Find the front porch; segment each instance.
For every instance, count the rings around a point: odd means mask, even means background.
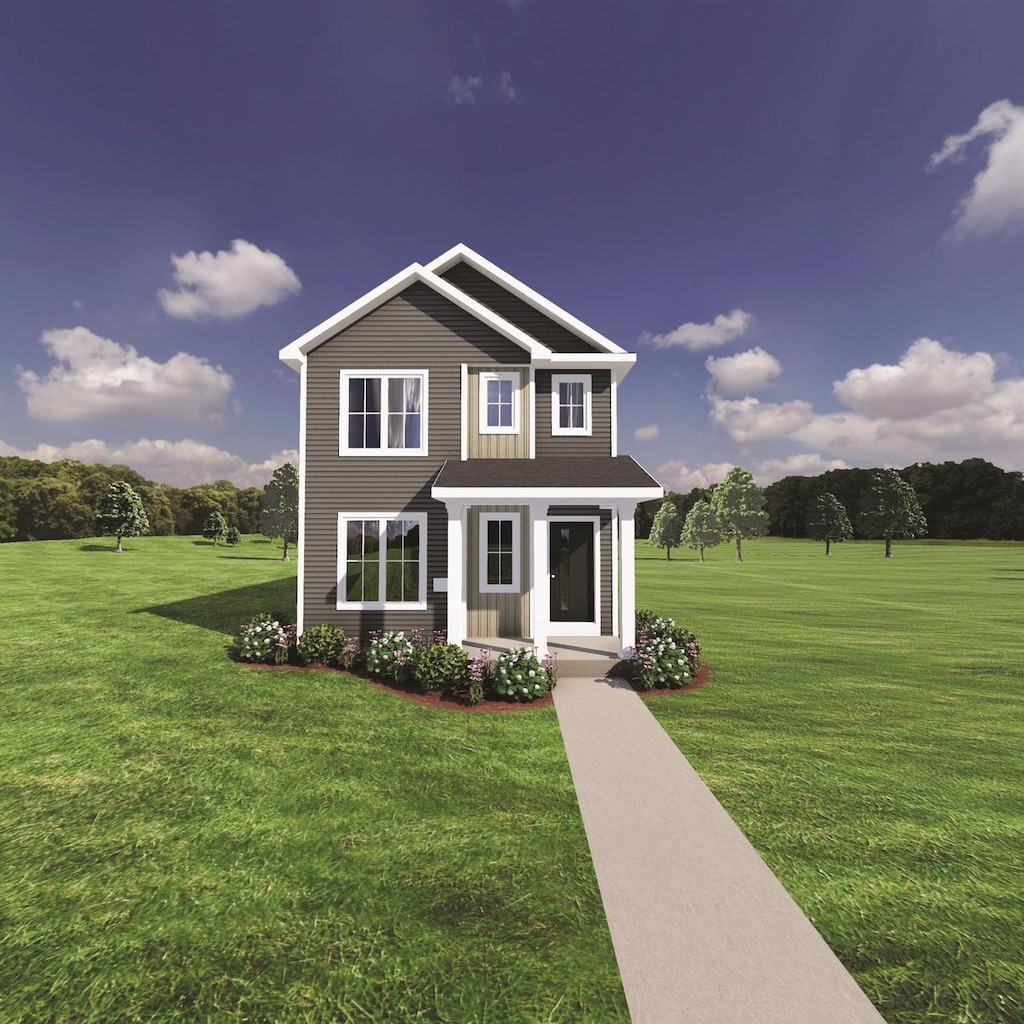
[[[548,653],[555,657],[557,672],[562,678],[594,678],[626,675],[626,663],[621,656],[622,650],[621,638],[614,636],[548,637]],[[535,647],[530,638],[485,637],[464,640],[461,644],[471,658],[478,657],[485,651],[489,651],[492,660],[502,652],[518,647]]]

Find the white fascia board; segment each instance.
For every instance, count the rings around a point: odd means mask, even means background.
[[[632,353],[609,353],[605,354],[595,353],[554,353],[549,357],[534,359],[534,366],[541,369],[562,370],[569,372],[576,370],[599,369],[610,369],[619,384],[636,363],[636,355]]]
[[[645,501],[662,497],[664,493],[663,487],[606,487],[602,488],[584,487],[463,487],[433,486],[430,495],[435,499],[443,502],[455,500],[486,504],[513,504],[518,501],[541,500],[556,504],[577,503],[591,504],[604,501],[625,500]]]
[[[491,279],[590,344],[607,353],[625,353],[624,349],[486,259],[461,242],[426,265],[428,271],[438,274],[443,274],[461,260]]]
[[[549,349],[509,322],[437,275],[414,263],[350,304],[279,351],[279,359],[296,369],[302,364],[307,353],[413,284],[419,282],[425,284],[528,352],[532,358],[545,357],[551,354]]]

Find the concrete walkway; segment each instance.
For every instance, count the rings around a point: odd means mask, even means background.
[[[633,1024],[884,1024],[884,1020],[626,681],[615,679],[560,678],[554,692],[556,709]]]

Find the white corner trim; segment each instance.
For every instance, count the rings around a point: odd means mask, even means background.
[[[531,460],[536,458],[536,443],[537,429],[535,368],[531,365],[528,372],[527,395],[528,439],[528,456]]]
[[[612,375],[611,380],[610,408],[611,420],[611,456],[615,458],[618,454],[618,441],[617,434],[618,426],[617,403],[617,393],[618,383],[615,375]]]
[[[468,367],[467,363],[461,363],[460,368],[460,460],[465,462],[468,457],[468,444],[469,422],[468,418],[469,400]]]
[[[305,525],[306,486],[307,378],[307,363],[303,357],[299,367],[300,383],[299,459],[298,537],[296,546],[298,563],[297,573],[296,628],[297,635],[301,636],[305,625],[304,608]]]

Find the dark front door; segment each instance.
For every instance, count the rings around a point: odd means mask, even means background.
[[[594,622],[594,525],[590,522],[551,522],[549,528],[550,574],[551,580],[550,617],[552,622]]]

